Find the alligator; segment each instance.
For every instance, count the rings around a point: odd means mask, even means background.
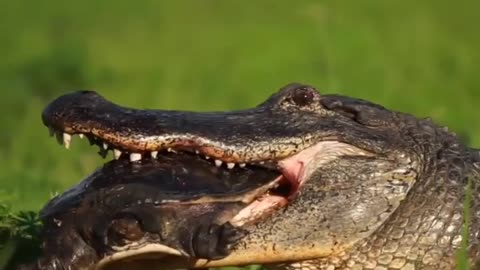
[[[237,265],[260,264],[276,269],[454,269],[458,252],[463,246],[470,264],[480,267],[480,209],[478,197],[480,189],[480,151],[465,146],[457,135],[427,119],[420,119],[408,114],[389,110],[381,106],[364,100],[338,95],[322,95],[312,86],[294,83],[286,86],[255,108],[225,112],[198,112],[132,109],[120,106],[108,101],[93,91],[81,91],[62,96],[53,101],[42,113],[43,122],[65,147],[69,147],[73,135],[86,136],[92,144],[97,144],[103,157],[111,150],[115,159],[139,163],[168,154],[180,153],[211,161],[211,165],[225,170],[248,169],[257,172],[271,170],[290,183],[287,196],[271,196],[289,202],[283,208],[253,224],[239,225],[245,236],[234,243],[225,258],[184,260],[179,257],[165,259],[165,254],[159,254],[159,259],[145,258],[109,262],[100,266],[112,269],[163,269],[179,267],[216,267]]]

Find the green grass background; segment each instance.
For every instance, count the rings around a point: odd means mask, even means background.
[[[245,108],[258,104],[283,85],[295,81],[314,85],[323,93],[339,93],[368,99],[393,109],[409,112],[421,117],[428,116],[468,138],[471,145],[480,146],[480,109],[480,50],[479,19],[480,1],[413,0],[395,1],[376,0],[298,1],[224,1],[218,0],[124,1],[116,0],[94,1],[0,1],[0,201],[9,205],[15,210],[38,210],[54,192],[61,192],[83,178],[104,162],[86,142],[74,137],[72,150],[61,149],[48,135],[40,120],[41,109],[52,99],[60,94],[79,89],[94,89],[115,102],[132,107],[192,110],[220,110]]]

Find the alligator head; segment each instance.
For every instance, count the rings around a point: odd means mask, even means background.
[[[111,149],[116,158],[128,157],[132,162],[174,151],[188,152],[211,160],[218,167],[225,163],[228,169],[237,165],[241,167],[248,165],[276,168],[290,181],[299,185],[315,171],[318,163],[325,162],[340,155],[369,156],[389,154],[390,149],[398,149],[401,141],[390,139],[398,132],[385,128],[374,128],[389,121],[389,111],[383,111],[374,118],[368,115],[377,112],[360,110],[355,111],[355,106],[363,106],[358,103],[344,110],[335,110],[336,102],[328,104],[328,96],[323,97],[312,87],[296,84],[292,84],[285,87],[258,106],[252,109],[228,112],[195,112],[130,109],[113,104],[92,91],[81,91],[59,97],[44,110],[42,117],[44,123],[68,149],[72,135],[86,136],[92,144],[97,144],[103,156]]]
[[[453,259],[461,244],[465,194],[469,176],[473,176],[472,189],[478,192],[478,152],[463,146],[455,135],[425,119],[421,120],[409,115],[390,111],[381,106],[365,101],[337,95],[321,95],[311,86],[292,84],[285,87],[254,109],[226,112],[192,112],[130,109],[115,105],[93,92],[85,91],[62,96],[50,104],[43,113],[43,123],[68,147],[72,135],[79,134],[88,137],[91,142],[100,146],[104,155],[107,150],[113,150],[116,158],[126,157],[134,163],[142,159],[156,158],[169,152],[189,153],[199,159],[212,159],[216,166],[225,170],[236,167],[264,169],[271,168],[290,183],[289,204],[285,209],[255,225],[244,225],[248,235],[237,243],[225,259],[210,261],[190,261],[188,265],[175,259],[163,260],[138,260],[134,262],[135,267],[197,267],[294,262],[316,259],[316,267],[388,266],[392,264],[396,267],[454,265]],[[479,258],[478,214],[470,218],[468,253],[473,260]],[[114,269],[133,267],[131,263],[115,264]],[[471,206],[475,213],[479,208],[476,201]]]

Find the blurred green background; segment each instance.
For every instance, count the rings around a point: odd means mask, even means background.
[[[258,104],[283,85],[295,81],[315,85],[323,93],[339,93],[368,99],[394,109],[410,112],[418,116],[428,116],[458,132],[468,136],[472,145],[480,146],[480,110],[476,109],[480,100],[480,37],[478,33],[480,2],[476,1],[425,1],[278,1],[183,1],[1,1],[0,16],[0,130],[0,200],[16,209],[39,209],[53,193],[62,191],[83,178],[104,162],[86,142],[74,137],[72,149],[68,151],[58,146],[41,123],[40,114],[45,105],[60,94],[79,89],[94,89],[115,102],[134,107],[192,110],[220,110],[245,108]]]

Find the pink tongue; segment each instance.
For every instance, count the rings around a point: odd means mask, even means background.
[[[301,185],[303,181],[303,175],[304,169],[313,159],[317,153],[325,151],[325,143],[320,142],[320,143],[301,151],[298,153],[292,156],[282,160],[279,163],[279,165],[283,175],[292,183],[299,185]]]
[[[300,177],[304,167],[304,162],[301,160],[295,159],[295,156],[293,156],[279,162],[279,165],[282,173],[285,178],[296,187],[302,182],[299,181],[301,181]]]

